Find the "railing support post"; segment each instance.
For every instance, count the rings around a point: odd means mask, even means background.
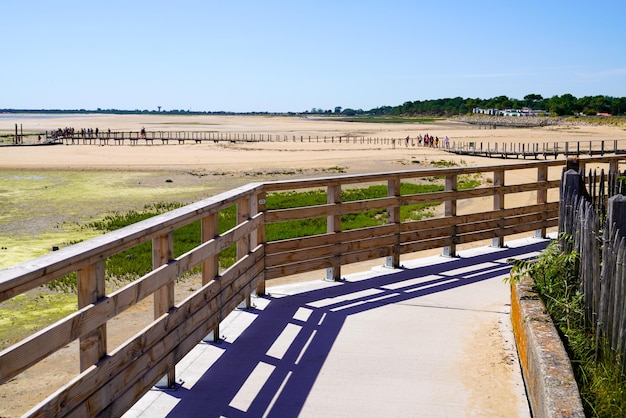
[[[104,261],[100,261],[95,263],[77,271],[78,297],[78,308],[81,309],[90,304],[105,296],[105,272]],[[107,339],[106,322],[93,331],[80,338],[80,371],[82,372],[97,362],[106,354],[107,348]]]
[[[504,209],[504,201],[505,197],[504,193],[498,190],[495,190],[493,198],[493,211],[499,211]],[[505,176],[505,170],[494,171],[493,188],[499,188],[504,186]],[[502,233],[501,229],[504,225],[500,225],[500,229],[498,231],[498,236],[492,239],[492,246],[500,248],[504,247],[504,237]]]
[[[537,195],[536,200],[537,204],[547,204],[547,185],[546,185],[548,178],[548,166],[539,166],[537,174],[537,180],[540,184],[537,190]],[[546,216],[545,211],[542,216],[542,220],[544,224],[541,229],[535,230],[535,238],[546,238],[546,228],[545,224],[546,220]]]
[[[266,208],[266,192],[260,192],[252,199],[251,207],[252,217],[260,213],[265,212]],[[251,247],[255,248],[260,245],[264,245],[266,242],[266,234],[265,223],[262,221],[260,226],[251,238]],[[265,275],[263,271],[256,288],[256,295],[265,295],[266,293]]]
[[[173,243],[173,231],[153,239],[152,244],[152,256],[153,270],[167,263],[174,258]],[[172,281],[159,289],[154,294],[154,315],[155,319],[168,312],[175,304],[175,282]],[[157,385],[162,386],[167,385],[168,389],[174,387],[176,383],[175,378],[175,365],[173,364],[168,370],[165,377],[166,381]]]
[[[395,246],[393,247],[391,256],[387,256],[385,266],[392,268],[400,268],[400,262],[400,208],[399,203],[393,206],[388,208],[388,217],[387,222],[390,224],[394,224],[398,226],[397,235],[397,241]],[[393,178],[388,181],[388,197],[400,197],[400,185],[401,183],[399,178]]]
[[[202,262],[202,284],[203,286],[218,278],[219,272],[219,252]],[[215,238],[218,233],[218,219],[217,214],[213,213],[201,219],[201,240],[203,243]],[[213,330],[204,338],[204,341],[209,342],[218,342],[220,333],[219,327],[220,323],[223,318],[219,317],[217,324]],[[221,310],[218,310],[218,314],[221,314]]]
[[[237,203],[237,224],[240,224],[250,219],[251,205],[251,200],[248,196]],[[250,235],[246,234],[241,240],[237,242],[237,260],[242,259],[250,253],[251,243],[251,239]],[[248,309],[252,307],[251,298],[251,291],[246,295],[245,302],[245,307]]]
[[[456,198],[454,198],[445,201],[444,206],[444,216],[448,217],[452,217],[456,216],[457,212],[457,202]],[[445,191],[456,192],[458,189],[458,182],[457,173],[446,175],[445,182]],[[443,255],[449,257],[456,257],[456,244],[457,240],[456,233],[456,226],[453,225],[452,242],[450,246],[444,247],[443,251]]]
[[[341,281],[341,264],[339,258],[341,254],[336,254],[333,261],[333,266],[326,269],[326,280],[333,281]],[[332,185],[327,187],[327,204],[336,204],[341,203],[341,185]],[[336,233],[341,232],[341,215],[329,215],[327,218],[327,233]]]

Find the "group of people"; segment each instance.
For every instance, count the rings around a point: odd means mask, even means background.
[[[64,128],[60,128],[51,132],[50,136],[54,139],[59,138],[73,138],[76,132],[75,128],[71,127],[66,127]],[[82,128],[79,133],[81,138],[87,138],[98,137],[99,131],[98,127],[94,129],[90,128],[86,129]],[[46,137],[48,137],[48,133],[46,130]]]
[[[417,146],[440,148],[440,141],[438,136],[432,136],[427,133],[422,137],[421,133],[414,139],[417,139]],[[410,136],[405,137],[405,146],[408,147],[410,141],[412,146],[416,146],[414,140],[412,142]],[[449,146],[449,139],[446,135],[442,145],[446,150]]]

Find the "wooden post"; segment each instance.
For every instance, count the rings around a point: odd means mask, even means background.
[[[340,255],[338,253],[333,261],[333,266],[326,269],[326,280],[333,281],[341,281],[341,264],[339,259]],[[327,204],[341,204],[341,185],[332,185],[327,187]],[[329,215],[327,218],[327,233],[336,233],[341,232],[341,215]]]
[[[249,196],[240,200],[237,204],[237,224],[240,224],[250,219],[251,206],[251,200]],[[237,260],[239,260],[246,256],[250,253],[251,238],[249,234],[248,233],[237,242]],[[252,306],[251,299],[251,293],[247,293],[245,301],[245,305],[248,310]]]
[[[548,178],[548,166],[539,166],[537,173],[537,182],[541,183],[537,189],[537,193],[536,200],[537,204],[547,204],[547,185],[546,185]],[[545,210],[542,215],[542,220],[544,224],[540,229],[535,231],[535,237],[540,238],[546,238],[546,229],[545,224],[547,220],[546,217]]]
[[[78,297],[78,308],[81,309],[88,305],[96,302],[101,298],[105,296],[105,270],[104,261],[99,261],[95,263],[77,271]],[[106,355],[107,347],[107,339],[106,322],[93,331],[85,335],[80,338],[80,371],[82,372],[91,366],[97,363],[100,359]]]
[[[619,160],[617,159],[611,159],[609,162],[609,172],[615,173],[615,175],[618,175],[619,167]]]
[[[576,204],[577,199],[585,195],[586,191],[581,172],[571,169],[563,173],[561,184],[560,196],[559,215],[559,235],[563,233],[574,237],[574,222],[573,215],[577,209]],[[571,245],[566,244],[565,253],[571,252]]]
[[[173,259],[173,231],[153,239],[152,244],[152,252],[153,270],[167,263]],[[168,312],[175,305],[175,282],[173,281],[158,289],[154,294],[154,315],[155,319]],[[172,364],[166,375],[166,382],[162,382],[162,386],[166,384],[169,389],[175,386],[175,365]]]
[[[219,253],[216,254],[202,262],[202,285],[205,285],[214,280],[218,279],[219,271]],[[214,239],[218,233],[218,217],[216,213],[201,218],[201,240],[203,243]],[[220,333],[219,326],[223,318],[219,317],[217,326],[203,339],[207,342],[218,342]],[[221,314],[222,310],[218,310],[218,314]]]
[[[251,202],[251,215],[253,216],[266,211],[266,192],[262,192],[254,196]],[[266,233],[265,224],[263,221],[260,226],[252,236],[251,239],[251,247],[255,248],[266,243]],[[265,295],[266,291],[264,272],[263,272],[256,289],[256,295]]]
[[[391,256],[387,256],[385,266],[393,268],[400,268],[400,232],[398,228],[397,235],[397,242],[393,249],[393,252]],[[399,205],[395,205],[387,209],[387,222],[390,224],[395,224],[399,226],[400,222],[400,209]],[[400,178],[393,178],[388,181],[388,197],[400,197]]]
[[[499,211],[505,208],[504,203],[505,196],[503,192],[496,190],[495,189],[493,199],[493,211]],[[494,171],[494,176],[493,187],[498,188],[504,186],[505,174],[504,170],[500,170],[498,171]],[[501,233],[499,236],[492,238],[492,246],[500,248],[504,247],[504,237]]]
[[[457,202],[456,198],[450,200],[446,200],[444,204],[444,216],[448,217],[452,217],[456,216],[457,212]],[[446,175],[445,184],[445,191],[449,191],[456,192],[458,189],[458,182],[457,173]],[[453,226],[452,243],[449,247],[444,247],[443,251],[443,255],[449,257],[456,257],[456,244],[457,240],[456,231],[456,226]]]
[[[618,194],[608,199],[608,217],[607,226],[613,231],[618,231],[620,237],[626,237],[626,198],[620,194]]]

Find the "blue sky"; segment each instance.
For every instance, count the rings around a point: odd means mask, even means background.
[[[454,97],[488,98],[502,95],[520,99],[531,92],[547,97],[569,93],[577,97],[600,95],[626,97],[626,3],[622,0],[595,2],[574,0],[564,1],[508,0],[414,1],[326,1],[151,0],[65,1],[2,0],[0,4],[2,49],[0,108],[54,109],[179,109],[197,111],[305,111],[314,108],[333,109],[337,106],[363,110],[410,101]]]

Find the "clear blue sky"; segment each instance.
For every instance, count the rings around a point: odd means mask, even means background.
[[[305,111],[314,108],[333,109],[337,106],[365,110],[384,105],[394,106],[409,101],[454,97],[489,98],[502,95],[519,99],[532,92],[547,97],[569,93],[577,97],[600,95],[626,97],[626,1],[530,0],[401,1],[397,0],[326,1],[151,0],[65,1],[2,0],[0,7],[1,65],[0,108],[55,109],[175,109],[198,111]]]

